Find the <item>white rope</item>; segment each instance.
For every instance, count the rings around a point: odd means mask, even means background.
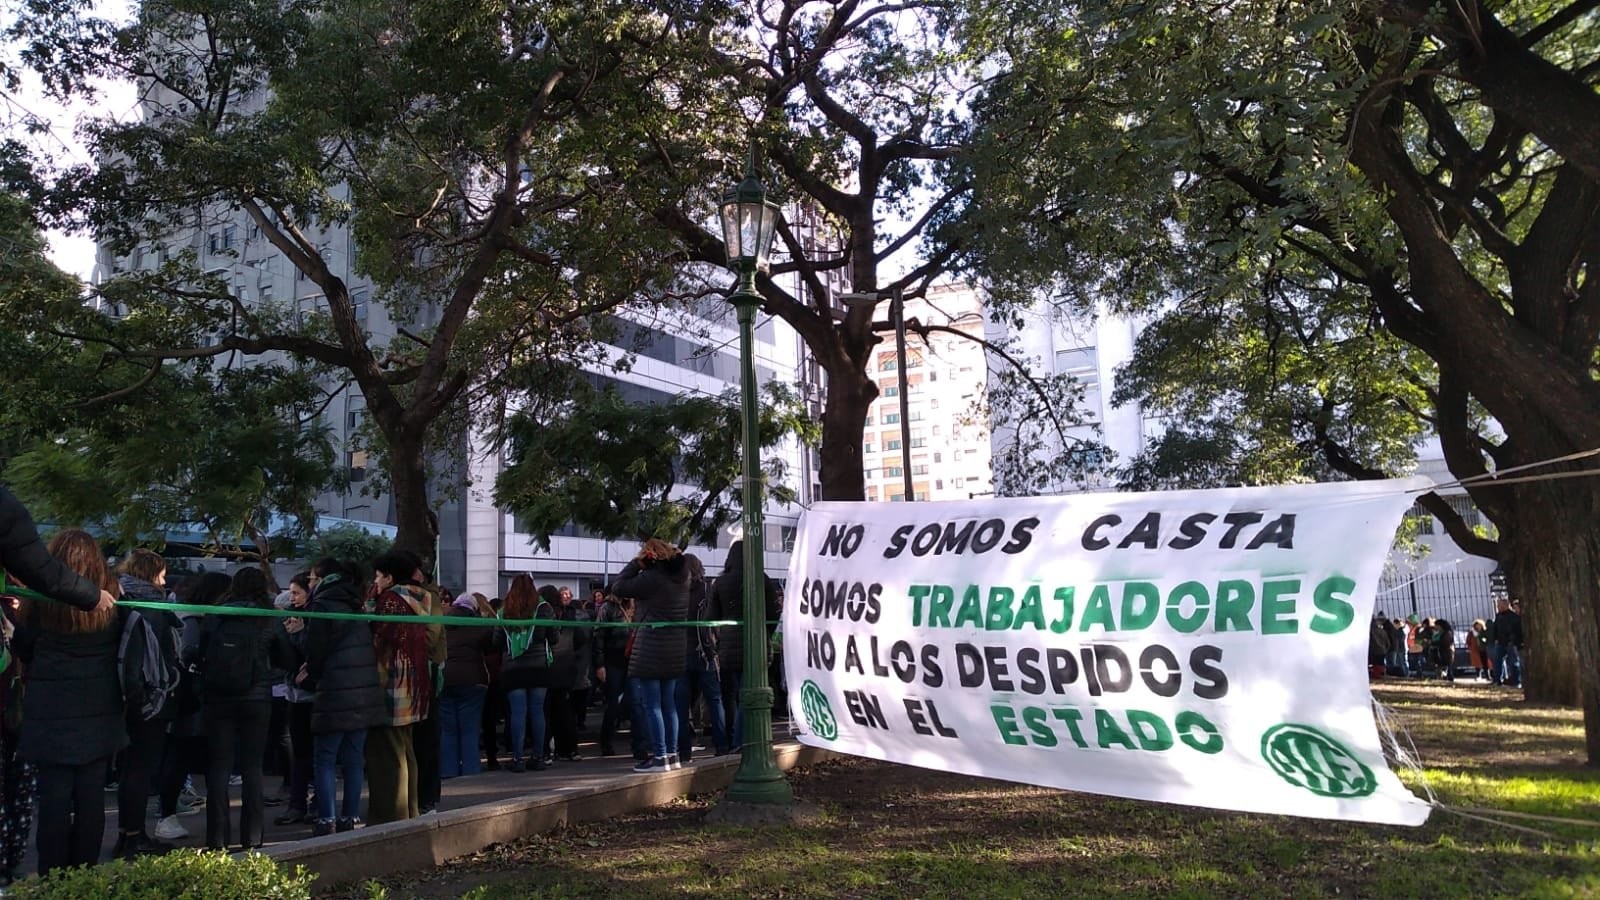
[[[1547,475],[1516,479],[1505,479],[1503,476],[1522,471],[1593,457],[1600,456],[1600,447],[1557,457],[1498,470],[1449,482],[1438,483],[1426,489],[1414,489],[1410,492],[1424,492],[1450,487],[1476,485],[1480,482],[1517,483],[1594,475],[1600,475],[1600,470],[1590,470],[1579,472],[1552,473]]]

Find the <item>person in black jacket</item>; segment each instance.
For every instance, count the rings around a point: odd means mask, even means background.
[[[733,748],[743,747],[742,710],[738,700],[742,685],[745,664],[743,625],[719,626],[716,643],[719,665],[724,683],[724,694],[732,703],[730,742]],[[708,615],[713,620],[744,621],[744,546],[741,540],[732,543],[725,561],[723,573],[716,578],[711,594]],[[762,625],[769,628],[782,612],[776,582],[762,572],[766,621]]]
[[[151,783],[167,752],[168,732],[177,715],[178,699],[175,694],[149,716],[141,668],[147,652],[146,630],[137,619],[147,619],[158,642],[158,654],[164,665],[175,667],[179,663],[181,623],[175,614],[167,610],[141,609],[128,614],[122,663],[122,680],[129,747],[124,756],[118,791],[119,836],[113,853],[126,859],[140,854],[165,852],[171,846],[148,836],[144,828]],[[125,598],[165,604],[166,561],[156,552],[138,547],[121,563],[119,583]]]
[[[1497,601],[1497,611],[1491,626],[1492,643],[1490,649],[1493,683],[1521,687],[1521,666],[1520,653],[1524,643],[1524,636],[1520,614],[1508,599],[1502,598]]]
[[[496,649],[495,628],[475,625],[446,628],[447,656],[443,674],[443,686],[437,705],[440,728],[440,776],[444,779],[477,774],[482,770],[479,749],[481,722],[488,681],[486,657]],[[472,594],[464,594],[454,600],[446,613],[449,617],[476,620],[481,618],[479,606]]]
[[[127,743],[116,657],[122,618],[114,604],[88,611],[63,604],[23,600],[14,648],[29,672],[17,755],[38,766],[38,810],[37,834],[38,868],[40,876],[60,867],[95,864],[99,858],[106,819],[103,790],[108,760]],[[96,539],[81,530],[60,532],[49,544],[49,552],[100,590],[108,592],[116,586]]]
[[[691,711],[697,699],[703,699],[712,732],[714,756],[726,755],[730,749],[721,690],[715,632],[710,628],[685,628],[687,666],[685,676],[677,681],[675,696],[679,725],[676,743],[680,763],[691,761],[695,736]],[[697,556],[686,553],[690,576],[690,615],[695,618],[707,619],[709,603],[703,565]]]
[[[557,629],[547,626],[507,626],[499,631],[504,655],[500,679],[505,686],[509,713],[512,759],[508,771],[520,773],[530,768],[536,771],[544,770],[543,751],[545,740],[545,699],[551,683],[554,651],[552,645],[558,638]],[[553,619],[554,609],[542,599],[529,575],[519,574],[513,578],[501,610],[503,620]],[[524,742],[530,729],[531,741]],[[530,759],[524,763],[524,749]]]
[[[4,486],[0,484],[0,568],[14,576],[30,589],[71,605],[79,609],[103,612],[111,607],[114,601],[113,593],[76,572],[51,555],[41,541],[30,515],[20,501]]]
[[[678,727],[675,694],[676,681],[686,672],[687,644],[681,628],[645,627],[636,632],[629,662],[629,689],[635,693],[637,708],[645,722],[633,726],[648,729],[652,758],[640,762],[633,770],[643,772],[681,768],[675,749]],[[619,597],[632,597],[636,603],[635,621],[641,623],[684,622],[689,616],[689,567],[679,548],[654,537],[646,542],[638,556],[624,567],[612,589]]]
[[[573,626],[554,629],[551,636],[552,666],[550,686],[546,696],[546,716],[549,740],[553,745],[553,752],[546,752],[546,763],[558,758],[568,761],[577,761],[578,728],[574,695],[581,683],[586,697],[589,628],[582,624],[570,591],[545,584],[538,589],[542,608],[548,607],[553,618],[573,622]]]
[[[312,826],[314,837],[355,828],[359,821],[361,799],[365,778],[365,740],[368,729],[385,722],[386,712],[371,629],[366,622],[311,618],[306,623],[305,664],[297,678],[299,686],[314,693],[310,727],[313,737],[313,782],[318,815]],[[354,566],[331,558],[318,561],[312,570],[309,612],[361,613],[364,599],[362,580]],[[336,814],[336,768],[343,772],[344,796]]]
[[[263,764],[270,711],[272,668],[289,669],[299,666],[280,619],[226,614],[229,609],[272,608],[272,596],[266,576],[259,568],[251,567],[238,570],[217,614],[207,616],[202,626],[198,645],[186,648],[187,659],[199,665],[205,726],[209,741],[207,772],[207,848],[227,849],[232,843],[230,807],[220,799],[228,797],[230,775],[237,762],[242,780],[239,838],[243,849],[261,847],[264,836]]]
[[[620,723],[631,706],[627,685],[629,639],[635,629],[614,626],[594,628],[596,666],[594,676],[601,690],[604,703],[600,734],[600,752],[602,756],[615,755],[613,742]],[[596,621],[602,623],[626,623],[632,621],[632,608],[614,595],[608,593],[598,609]],[[648,754],[642,722],[631,728],[632,750],[636,760],[646,759]]]

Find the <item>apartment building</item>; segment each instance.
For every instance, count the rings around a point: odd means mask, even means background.
[[[892,333],[876,347],[869,373],[878,383],[879,395],[870,408],[863,436],[863,460],[867,501],[905,501],[907,475],[915,501],[963,499],[992,494],[988,423],[983,404],[986,375],[985,352],[981,343],[962,336],[984,337],[984,310],[981,292],[967,284],[946,284],[932,287],[925,297],[905,302],[905,320],[947,327],[961,333],[933,332],[926,341],[908,330],[903,371]],[[901,381],[906,388],[906,421],[902,424]]]

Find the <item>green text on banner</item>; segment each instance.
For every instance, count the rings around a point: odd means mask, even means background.
[[[803,743],[864,756],[981,776],[1130,798],[1248,811],[1412,825],[1423,823],[1430,807],[1407,791],[1385,763],[1372,711],[1366,661],[1374,592],[1398,521],[1425,479],[1277,487],[896,504],[823,502],[807,511],[793,556],[782,622],[790,702]]]

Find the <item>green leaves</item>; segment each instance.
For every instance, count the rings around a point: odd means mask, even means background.
[[[630,404],[614,389],[597,390],[574,371],[550,395],[568,394],[568,400],[540,410],[517,413],[506,423],[507,464],[495,483],[495,502],[517,515],[520,529],[547,547],[549,536],[573,524],[597,536],[615,539],[655,536],[675,542],[713,544],[718,532],[741,514],[740,407],[735,391],[717,397],[687,395],[652,404]],[[760,447],[771,450],[788,441],[814,442],[818,434],[797,394],[773,382],[764,388],[760,412]],[[781,456],[763,461],[768,496],[781,503],[790,503],[795,493],[783,485],[787,471]]]

